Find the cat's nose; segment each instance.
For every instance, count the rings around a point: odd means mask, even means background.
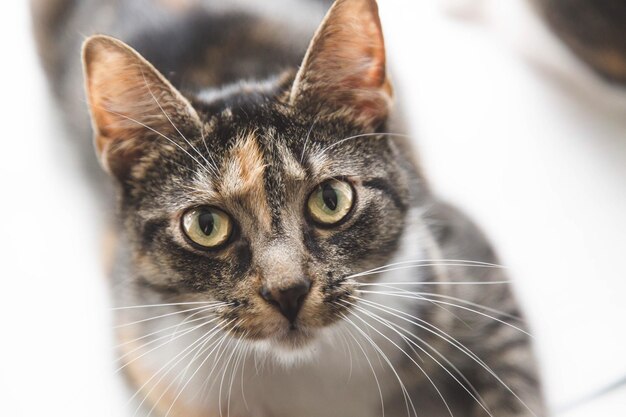
[[[285,317],[293,324],[304,301],[311,288],[311,281],[307,278],[303,278],[286,287],[280,288],[272,288],[270,289],[264,286],[261,290],[261,296],[269,303],[276,306]]]

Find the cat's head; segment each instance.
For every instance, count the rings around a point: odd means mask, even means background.
[[[353,290],[349,276],[386,263],[398,249],[411,199],[410,189],[416,175],[410,158],[398,145],[396,137],[384,134],[392,101],[390,85],[386,77],[384,44],[376,4],[373,0],[337,0],[310,45],[300,69],[263,82],[249,82],[183,95],[140,55],[121,42],[104,36],[91,37],[84,46],[85,75],[98,153],[103,165],[118,185],[120,216],[132,259],[132,280],[146,293],[159,295],[163,302],[221,301],[225,304],[213,311],[232,334],[288,350],[297,350],[312,341],[320,330],[336,324],[351,307]]]

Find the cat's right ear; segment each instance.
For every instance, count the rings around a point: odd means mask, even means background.
[[[83,63],[87,97],[90,109],[97,153],[105,170],[121,180],[128,175],[134,163],[151,147],[154,140],[165,141],[178,139],[181,131],[198,130],[201,124],[198,115],[187,99],[179,92],[142,56],[123,42],[107,36],[97,35],[87,39],[83,46]]]

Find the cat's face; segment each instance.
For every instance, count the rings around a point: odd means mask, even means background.
[[[130,246],[134,280],[146,290],[160,295],[164,302],[218,301],[225,303],[214,311],[222,326],[238,337],[268,343],[286,350],[296,350],[308,344],[321,329],[334,325],[350,307],[350,275],[385,264],[398,248],[409,203],[409,184],[416,175],[389,135],[377,134],[384,131],[390,103],[390,88],[385,75],[384,48],[375,3],[369,0],[337,1],[316,36],[296,77],[287,74],[269,82],[247,84],[183,96],[140,56],[121,42],[103,36],[90,39],[84,48],[87,85],[100,159],[119,185],[121,221]]]
[[[254,114],[255,109],[235,110],[227,109],[205,125],[204,140],[212,145],[208,154],[200,137],[190,132],[184,134],[197,151],[187,148],[197,161],[175,146],[156,146],[154,155],[128,182],[130,196],[124,200],[123,218],[131,239],[137,274],[152,290],[161,291],[173,301],[219,300],[230,304],[217,312],[233,331],[250,339],[274,341],[287,347],[295,347],[308,341],[318,330],[339,320],[346,306],[338,300],[350,301],[351,288],[346,277],[386,263],[398,247],[408,203],[407,180],[392,140],[384,135],[341,140],[367,132],[338,123],[302,121],[283,106],[269,106]]]

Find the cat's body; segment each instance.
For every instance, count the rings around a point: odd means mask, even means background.
[[[77,34],[106,33],[129,43],[174,84],[122,43],[109,38],[92,38],[84,49],[88,96],[96,133],[96,146],[103,165],[115,180],[119,205],[112,281],[121,363],[144,413],[181,416],[349,417],[420,415],[429,416],[470,416],[518,417],[545,414],[530,343],[516,303],[492,249],[481,234],[462,214],[437,200],[426,185],[404,135],[393,121],[395,111],[390,104],[391,90],[384,71],[384,49],[374,2],[367,0],[340,0],[323,24],[298,71],[307,46],[329,5],[320,1],[281,1],[268,8],[255,1],[219,2],[194,1],[59,2],[76,6],[66,13],[42,12],[55,26],[40,26],[45,62],[68,119],[76,124],[78,137],[86,143],[87,115],[81,109]],[[220,222],[233,222],[218,245],[200,247],[187,226],[187,217],[200,207],[212,212],[211,234]],[[355,193],[340,220],[319,223],[328,213],[316,213],[311,199],[319,188],[326,204],[329,183],[336,194],[332,206]],[[279,295],[305,284],[306,288],[294,314]],[[372,276],[358,274],[387,265]]]

